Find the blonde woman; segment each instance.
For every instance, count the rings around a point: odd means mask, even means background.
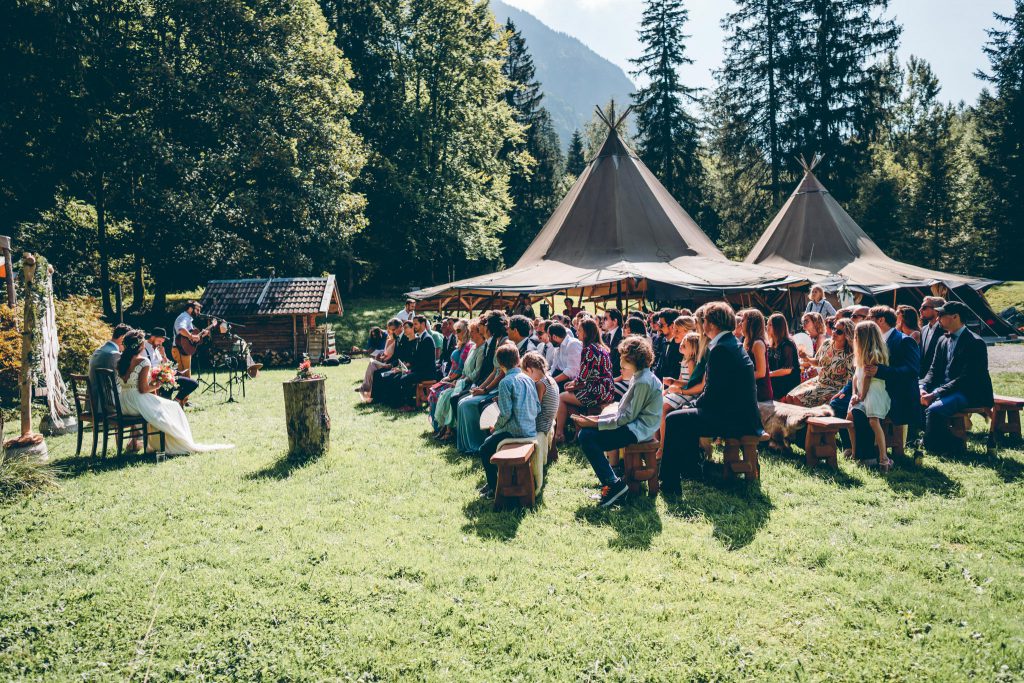
[[[824,318],[836,315],[836,310],[825,297],[824,289],[819,285],[813,285],[810,291],[810,298],[804,312],[814,312],[819,314]]]
[[[877,324],[871,321],[862,321],[856,325],[854,347],[855,371],[852,383],[853,389],[847,419],[854,420],[854,411],[860,411],[867,418],[874,436],[872,453],[877,452],[877,459],[881,470],[886,472],[891,469],[892,461],[888,459],[881,422],[890,410],[890,399],[884,380],[868,374],[867,369],[882,365],[888,365],[889,359],[888,349]],[[858,453],[856,439],[852,440],[852,451]],[[874,460],[870,457],[859,460]]]

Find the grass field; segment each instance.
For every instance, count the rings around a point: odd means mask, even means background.
[[[1024,664],[1024,451],[1006,449],[987,457],[980,432],[963,460],[927,458],[922,470],[905,461],[888,477],[843,462],[839,473],[806,470],[798,456],[764,456],[761,485],[688,484],[681,503],[641,498],[609,511],[597,511],[589,498],[595,480],[574,448],[550,469],[542,501],[535,511],[494,513],[474,495],[483,478],[478,464],[428,440],[426,418],[358,405],[353,389],[365,364],[327,368],[333,451],[301,467],[287,462],[281,387],[291,371],[265,371],[238,405],[203,396],[190,418],[198,440],[235,442],[236,451],[167,459],[110,458],[97,465],[73,456],[73,436],[48,441],[63,475],[59,490],[0,504],[0,680],[618,680],[1020,680]],[[998,392],[1024,394],[1024,373],[997,376]],[[341,332],[361,330],[370,319],[351,307]]]

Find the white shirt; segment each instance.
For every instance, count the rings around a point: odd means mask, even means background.
[[[403,308],[402,310],[397,313],[395,317],[399,320],[403,322],[407,321],[411,321],[416,314],[415,311],[410,312]]]
[[[174,323],[173,329],[176,335],[184,331],[188,331],[190,332],[194,330],[193,318],[187,311],[183,311],[176,319]]]
[[[159,365],[167,361],[165,353],[162,346],[158,347],[154,347],[149,341],[144,341],[144,351],[146,356],[150,361],[154,369]]]
[[[890,329],[883,333],[882,336],[883,341],[887,343],[888,339],[891,335],[892,331],[896,328],[890,328]]]
[[[582,342],[574,337],[567,336],[561,343],[556,352],[554,366],[571,379],[576,379],[580,371],[583,346]]]

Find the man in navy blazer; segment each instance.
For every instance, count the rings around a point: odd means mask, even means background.
[[[968,408],[993,406],[994,400],[992,383],[988,369],[987,348],[984,341],[965,326],[963,321],[970,309],[960,302],[948,302],[938,310],[942,327],[947,332],[938,342],[930,369],[920,383],[920,402],[925,408],[925,446],[931,452],[947,452],[952,450],[953,441],[949,427],[949,417]]]
[[[704,389],[697,399],[693,408],[685,408],[668,414],[665,419],[665,431],[663,437],[663,456],[660,474],[665,495],[678,495],[681,491],[680,475],[695,477],[700,474],[700,458],[699,439],[703,436],[737,437],[762,433],[763,428],[757,402],[753,362],[732,334],[735,324],[735,316],[730,306],[724,302],[714,302],[707,305],[704,322],[704,332],[711,340],[708,350]]]

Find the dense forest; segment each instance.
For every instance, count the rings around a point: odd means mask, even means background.
[[[337,273],[349,290],[396,290],[463,277],[515,262],[585,164],[601,127],[591,126],[560,142],[545,103],[528,44],[512,22],[498,23],[483,0],[1,0],[0,67],[6,87],[0,101],[0,213],[17,249],[40,250],[58,268],[60,294],[96,294],[110,311],[110,282],[124,285],[136,307],[163,308],[167,293],[196,287],[212,277]],[[633,62],[642,87],[634,94],[635,149],[656,175],[730,256],[743,257],[799,179],[798,156],[825,155],[817,174],[873,238],[894,257],[929,267],[1008,279],[1023,277],[1019,257],[1024,244],[1024,0],[1008,16],[994,15],[985,49],[990,65],[976,76],[986,84],[976,103],[946,104],[930,64],[914,56],[902,64],[895,56],[902,30],[882,0],[740,0],[725,21],[726,57],[713,90],[695,90],[679,78],[687,57],[687,3],[682,0],[647,0],[639,33],[644,51]]]

